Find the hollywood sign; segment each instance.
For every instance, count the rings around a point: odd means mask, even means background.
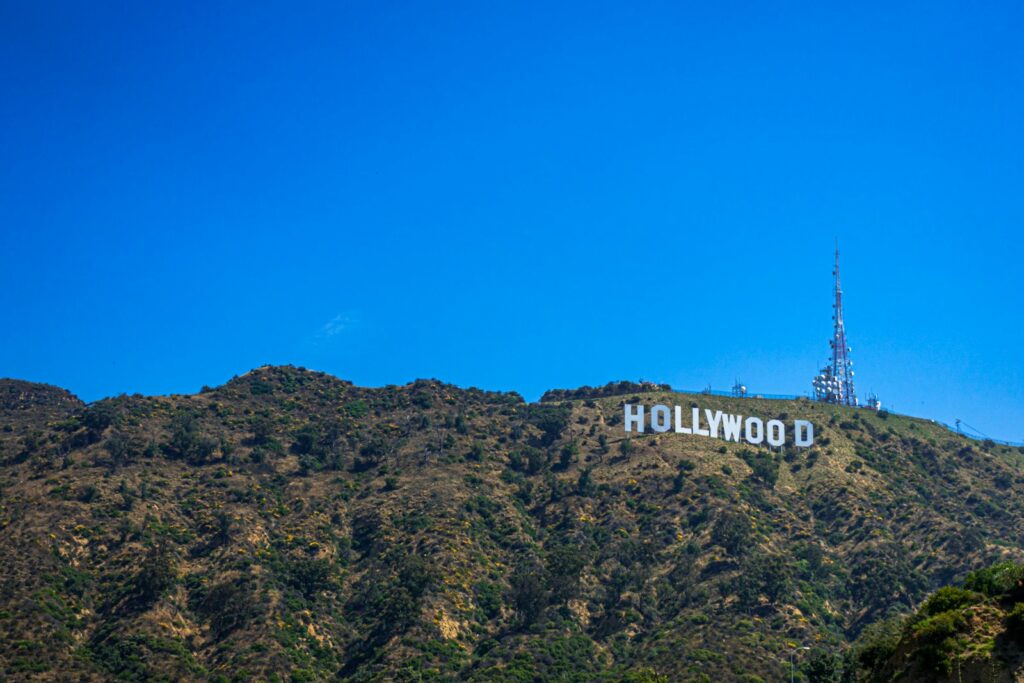
[[[738,442],[742,440],[753,445],[766,444],[775,447],[782,447],[787,441],[787,425],[779,419],[763,420],[757,417],[746,417],[704,409],[702,421],[701,409],[694,407],[687,415],[689,421],[684,423],[683,408],[674,405],[674,411],[665,405],[655,405],[647,412],[644,405],[624,404],[624,427],[626,432],[645,432],[645,415],[649,415],[649,425],[652,431],[660,433],[671,431],[682,434],[691,434]],[[808,420],[794,420],[792,426],[793,444],[804,449],[814,444],[814,425]]]

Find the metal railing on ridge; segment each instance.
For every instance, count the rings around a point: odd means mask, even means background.
[[[689,390],[672,388],[675,393],[712,395],[732,398],[782,400],[793,400],[804,399],[814,401],[813,395],[800,395],[757,393],[738,394],[732,391],[714,390],[707,388],[703,390]],[[1024,448],[1024,442],[1016,442],[992,438],[980,433],[973,433],[962,428],[958,429],[941,421],[902,413],[883,407],[883,411],[894,415],[928,420],[947,429],[955,434],[979,441],[990,441],[996,444],[1012,447]],[[863,409],[869,409],[869,406],[858,406]]]

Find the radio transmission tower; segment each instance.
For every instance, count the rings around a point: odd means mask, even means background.
[[[835,253],[834,284],[834,326],[833,337],[830,344],[832,350],[830,363],[812,382],[816,399],[825,402],[844,405],[857,406],[858,404],[854,388],[854,379],[853,363],[849,355],[851,350],[847,342],[843,316],[839,261],[839,250],[837,245]]]

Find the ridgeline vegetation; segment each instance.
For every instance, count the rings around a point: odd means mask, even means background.
[[[1024,626],[1024,454],[1019,449],[966,439],[926,420],[816,403],[671,394],[666,386],[620,382],[601,387],[550,391],[534,405],[513,394],[459,388],[431,380],[366,389],[324,374],[291,367],[263,367],[195,395],[113,398],[86,405],[61,388],[0,379],[0,676],[6,680],[533,681],[778,681],[793,674],[803,681],[1011,681],[1020,674]],[[673,433],[624,434],[622,403],[692,403],[705,408],[815,423],[814,447],[771,449]]]

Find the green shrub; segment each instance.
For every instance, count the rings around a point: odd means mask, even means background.
[[[155,602],[174,585],[177,579],[177,569],[175,559],[169,548],[162,544],[158,544],[153,546],[143,559],[141,569],[134,579],[131,599],[134,604],[140,608],[147,608]]]
[[[964,582],[964,588],[982,593],[991,597],[1007,597],[1014,601],[1024,600],[1024,565],[1011,562],[1002,562],[971,573]]]
[[[345,407],[348,414],[352,417],[356,419],[362,418],[367,414],[369,409],[367,403],[362,399],[348,402]]]
[[[740,457],[745,461],[752,471],[751,476],[760,481],[769,488],[774,488],[778,479],[779,467],[778,463],[770,452],[764,451],[759,451],[755,452],[748,449],[742,449],[739,453]]]
[[[568,425],[571,414],[571,404],[557,404],[543,403],[529,406],[527,413],[527,421],[542,431],[542,435],[536,445],[543,447],[550,446],[557,440]]]
[[[559,468],[563,470],[567,469],[579,454],[579,448],[575,441],[561,448],[559,455]]]
[[[902,618],[894,617],[867,626],[858,638],[853,647],[855,660],[860,668],[870,672],[880,670],[896,651],[899,642],[902,629]]]
[[[103,400],[95,403],[86,408],[81,417],[81,422],[89,431],[92,436],[91,441],[98,440],[99,435],[108,427],[115,423],[118,419],[117,411],[113,402],[109,400]]]
[[[510,579],[510,586],[509,597],[519,616],[520,624],[525,627],[534,623],[539,617],[547,603],[548,592],[542,577],[543,572],[540,568],[529,565],[520,565],[513,573]]]
[[[320,591],[333,585],[331,577],[332,569],[330,561],[326,558],[300,557],[288,557],[282,568],[283,577],[286,583],[299,591],[308,599]]]
[[[558,602],[575,597],[579,590],[580,575],[588,560],[587,555],[578,545],[565,544],[556,546],[549,552],[546,560],[547,578],[552,600]]]
[[[926,667],[936,672],[947,672],[953,656],[957,653],[959,646],[956,640],[956,636],[966,625],[966,620],[962,614],[956,611],[947,611],[928,618],[913,627],[913,636],[921,642],[916,652],[917,659]]]
[[[90,503],[97,497],[98,491],[97,487],[93,485],[87,485],[78,493],[77,499],[81,502],[86,503]]]
[[[682,460],[677,464],[678,471],[673,481],[673,493],[681,493],[685,487],[685,483],[690,473],[695,469],[696,465],[692,462],[688,460]]]
[[[724,510],[719,516],[712,530],[711,537],[712,542],[724,548],[731,554],[738,554],[747,545],[751,532],[749,519],[742,513],[729,510]]]
[[[171,436],[169,442],[163,445],[163,450],[168,457],[185,460],[191,464],[205,464],[217,449],[217,442],[201,433],[199,423],[193,414],[186,412],[181,412],[173,420],[171,426]]]
[[[979,603],[984,597],[978,593],[958,587],[945,586],[933,593],[925,602],[919,612],[919,616],[924,617],[934,616],[946,612]]]
[[[250,393],[255,396],[264,395],[268,395],[273,393],[273,386],[269,383],[261,379],[254,379],[250,386]]]
[[[486,581],[481,581],[475,585],[475,595],[477,604],[489,620],[499,616],[502,603],[501,587],[495,583]]]
[[[746,608],[755,607],[762,594],[771,602],[779,602],[792,591],[792,571],[784,558],[778,555],[755,553],[745,560],[738,575],[734,577],[730,583],[730,590],[736,594],[740,606]]]
[[[485,448],[483,443],[479,441],[474,441],[468,454],[467,458],[472,461],[479,462],[483,460],[485,452]]]
[[[589,467],[582,470],[577,482],[577,491],[578,495],[586,497],[592,496],[595,491],[595,486],[592,480],[592,468]]]
[[[835,653],[822,648],[814,648],[808,655],[800,667],[810,683],[838,683],[843,672],[843,662],[841,657]]]
[[[189,602],[190,608],[209,622],[214,636],[220,639],[237,629],[242,628],[263,614],[263,606],[256,593],[254,582],[246,578],[234,580],[228,580],[212,586],[201,586],[190,593]]]

